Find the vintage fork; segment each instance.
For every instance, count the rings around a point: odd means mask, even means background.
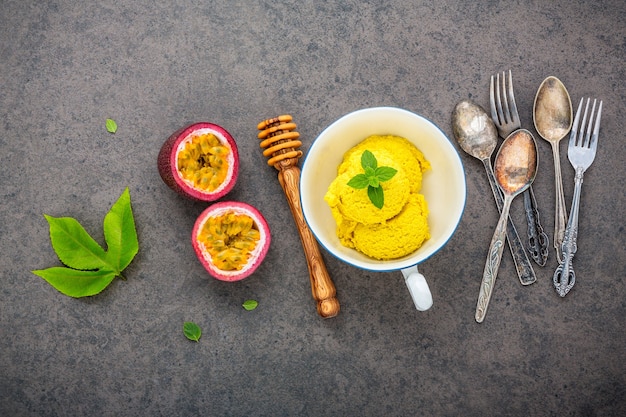
[[[511,74],[511,70],[508,71],[508,83],[505,71],[502,74],[502,79],[500,82],[500,74],[496,74],[496,80],[492,75],[490,82],[490,98],[491,116],[498,130],[500,136],[504,139],[509,136],[512,132],[521,128],[521,122],[515,101]],[[548,253],[548,236],[544,231],[540,222],[536,199],[531,185],[523,194],[525,211],[528,227],[528,232],[529,244],[528,249],[532,258],[538,265],[543,266],[546,264]]]
[[[566,228],[562,245],[563,259],[557,268],[553,277],[553,282],[557,292],[561,297],[565,297],[575,283],[575,275],[572,265],[572,261],[577,248],[576,240],[577,240],[580,198],[584,172],[589,168],[595,158],[602,110],[602,100],[599,104],[595,120],[593,120],[596,107],[596,100],[594,98],[589,119],[587,117],[590,101],[588,97],[582,119],[578,127],[584,98],[580,102],[572,127],[568,149],[568,158],[575,170],[575,185],[572,204],[568,221]]]

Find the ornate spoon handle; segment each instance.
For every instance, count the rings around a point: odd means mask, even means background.
[[[545,266],[548,255],[548,237],[543,228],[540,222],[536,200],[531,186],[523,193],[524,197],[524,204],[528,227],[529,244],[528,248],[530,255],[537,264],[541,266]]]
[[[531,263],[525,251],[522,243],[512,219],[507,214],[506,233],[507,240],[516,268],[519,279],[522,285],[530,285],[536,281],[536,276]],[[487,172],[487,176],[500,214],[503,210],[504,200],[496,182],[490,160],[486,158],[483,163]]]
[[[480,323],[484,320],[495,283],[503,252],[504,242],[506,238],[506,228],[509,209],[512,198],[508,197],[504,199],[502,212],[491,241],[485,266],[478,299],[475,316],[475,320]]]
[[[577,250],[577,243],[578,225],[580,198],[583,179],[583,170],[576,170],[574,192],[570,215],[565,232],[562,246],[563,258],[556,270],[553,279],[554,286],[558,294],[563,298],[571,289],[575,282],[575,275],[572,263],[574,255]]]

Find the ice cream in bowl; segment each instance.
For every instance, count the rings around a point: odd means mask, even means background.
[[[312,144],[304,160],[300,181],[302,210],[307,224],[322,247],[341,260],[358,268],[374,271],[401,271],[417,310],[427,310],[433,305],[432,296],[426,280],[416,266],[432,256],[447,243],[458,226],[465,206],[466,186],[463,168],[460,157],[451,142],[437,126],[425,118],[409,111],[393,107],[377,107],[359,110],[343,116],[322,131]]]

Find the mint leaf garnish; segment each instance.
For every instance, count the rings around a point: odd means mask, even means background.
[[[358,174],[350,180],[347,185],[348,185],[353,188],[358,189],[363,189],[368,187],[369,183],[369,178],[364,174]]]
[[[377,187],[369,186],[367,190],[368,194],[368,196],[373,205],[379,209],[381,209],[384,205],[384,195],[382,187]]]
[[[115,121],[113,119],[107,118],[105,123],[107,131],[114,134],[117,130],[117,125]]]
[[[362,189],[367,188],[368,197],[374,206],[380,209],[384,206],[384,194],[380,183],[390,180],[397,172],[395,168],[383,166],[379,167],[376,159],[372,152],[365,150],[361,156],[361,163],[364,173],[360,173],[353,177],[346,185],[356,189]]]
[[[258,305],[258,303],[256,300],[248,299],[250,300],[246,300],[242,305],[242,307],[248,311],[250,311],[256,309]]]
[[[183,332],[186,337],[190,340],[198,342],[202,334],[201,329],[196,323],[192,322],[185,322],[183,326]]]
[[[138,242],[131,205],[129,189],[127,187],[122,194],[106,215],[104,221],[104,234],[107,247],[107,252],[90,236],[76,219],[69,217],[56,218],[48,215],[44,215],[49,224],[51,244],[60,260],[67,267],[54,267],[42,270],[32,270],[34,274],[42,278],[60,292],[71,297],[80,297],[96,295],[109,285],[116,276],[124,279],[122,272],[130,263],[138,251]]]
[[[389,167],[384,166],[376,168],[375,173],[375,175],[381,183],[389,180],[397,173],[396,169]]]
[[[375,169],[377,168],[377,161],[373,153],[368,150],[365,150],[361,156],[361,164],[365,171],[366,169],[366,174],[368,168]]]

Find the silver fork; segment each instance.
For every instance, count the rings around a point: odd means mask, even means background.
[[[584,97],[580,102],[572,127],[568,149],[568,158],[575,170],[575,185],[572,204],[562,246],[563,259],[557,268],[553,277],[553,282],[558,293],[562,298],[568,293],[575,283],[575,275],[572,265],[572,261],[577,248],[578,221],[581,190],[583,181],[583,174],[593,162],[596,154],[602,107],[602,100],[599,104],[595,120],[593,120],[596,107],[596,99],[594,99],[589,118],[587,119],[590,101],[588,97],[582,118],[579,125]]]
[[[500,135],[503,139],[510,135],[512,132],[521,128],[521,122],[515,101],[511,71],[510,69],[508,72],[508,84],[505,71],[502,74],[502,79],[500,82],[500,74],[496,74],[496,80],[492,75],[490,82],[490,99],[491,115]],[[523,194],[525,211],[528,227],[528,234],[529,242],[528,249],[531,256],[536,263],[541,266],[545,266],[548,255],[548,236],[544,231],[539,219],[539,214],[536,199],[531,185]]]

